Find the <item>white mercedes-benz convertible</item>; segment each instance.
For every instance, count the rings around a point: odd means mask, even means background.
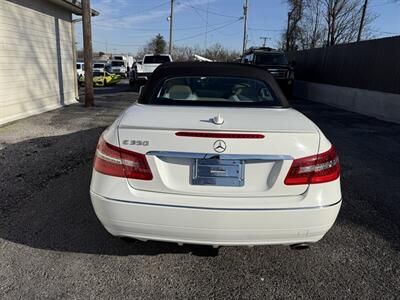
[[[138,102],[127,109],[120,116],[101,136],[96,151],[90,193],[95,213],[108,232],[115,236],[151,240],[218,246],[229,245],[263,245],[267,244],[306,245],[320,240],[334,223],[341,205],[340,174],[339,161],[335,149],[316,125],[302,114],[291,108],[274,80],[267,71],[249,65],[216,63],[168,63],[158,67],[140,94]]]

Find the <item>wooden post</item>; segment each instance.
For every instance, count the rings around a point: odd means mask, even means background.
[[[92,66],[93,62],[92,51],[92,43],[91,20],[91,15],[90,0],[82,0],[83,18],[83,35],[84,55],[85,77],[85,106],[90,107],[94,105],[93,84],[93,71]]]

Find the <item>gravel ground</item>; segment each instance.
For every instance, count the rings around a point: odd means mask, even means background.
[[[166,243],[119,240],[108,235],[96,218],[90,203],[89,190],[92,158],[97,140],[102,130],[114,120],[117,115],[137,97],[124,83],[114,87],[96,90],[96,107],[87,109],[77,104],[12,123],[0,128],[0,299],[35,298],[119,299],[128,298],[160,299],[165,298],[349,298],[394,299],[400,296],[400,197],[400,126],[312,102],[296,100],[291,103],[316,122],[335,145],[341,157],[343,205],[336,224],[324,239],[307,250],[293,251],[287,247],[271,246],[249,248],[245,247],[222,247],[217,252],[207,247],[178,245]]]

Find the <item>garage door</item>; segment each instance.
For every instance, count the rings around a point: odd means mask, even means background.
[[[76,75],[73,51],[73,41],[71,20],[72,16],[70,12],[45,0],[11,0],[0,0],[0,7],[0,124],[8,122],[31,115],[53,109],[65,104],[75,102],[75,95]]]

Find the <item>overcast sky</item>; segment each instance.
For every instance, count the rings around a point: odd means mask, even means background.
[[[167,20],[169,13],[170,1],[154,0],[91,0],[92,7],[100,12],[100,16],[93,18],[93,43],[95,51],[105,51],[117,53],[136,53],[137,49],[158,33],[163,35],[168,41],[169,31],[169,24]],[[173,39],[175,44],[192,46],[197,45],[202,48],[218,42],[231,49],[240,50],[242,46],[243,26],[243,20],[238,19],[243,15],[243,0],[175,0],[174,28]],[[268,37],[267,44],[275,48],[287,21],[287,7],[284,0],[249,0],[249,46],[258,45],[262,43],[260,36]],[[373,25],[376,35],[380,37],[400,34],[400,2],[396,3],[392,0],[369,0],[370,10],[379,15]],[[77,23],[76,28],[78,48],[82,48],[82,35],[81,24]]]

